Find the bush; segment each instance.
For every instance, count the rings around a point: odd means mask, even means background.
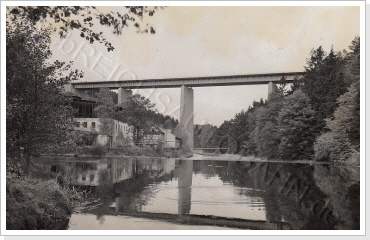
[[[156,147],[156,152],[161,155],[163,155],[164,151],[164,143],[162,141],[158,141]]]
[[[78,155],[86,155],[98,157],[101,157],[105,155],[107,151],[106,147],[100,145],[96,145],[91,147],[89,146],[83,147],[81,148],[77,151]]]

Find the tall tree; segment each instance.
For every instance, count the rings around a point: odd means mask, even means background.
[[[144,129],[147,125],[148,120],[154,115],[155,111],[155,104],[151,103],[150,100],[138,94],[136,94],[129,97],[128,100],[120,105],[119,106],[121,109],[118,116],[118,120],[125,122],[134,127],[134,141],[136,144],[139,139],[139,130]]]
[[[257,153],[260,155],[265,156],[269,158],[276,158],[279,156],[279,152],[278,148],[280,143],[280,133],[278,130],[278,123],[277,119],[280,111],[283,105],[284,97],[281,92],[275,92],[270,94],[269,98],[265,105],[261,107],[256,110],[256,126],[255,130],[251,133],[255,139],[254,140],[257,146]]]
[[[338,99],[338,108],[335,110],[333,119],[327,120],[327,126],[330,130],[329,132],[325,133],[318,137],[315,143],[315,159],[320,160],[339,161],[344,163],[355,164],[359,164],[360,136],[360,86],[359,82],[355,82],[348,90],[345,94],[341,95]]]
[[[50,32],[47,30],[40,30],[36,28],[31,24],[26,24],[28,19],[17,19],[17,21],[7,22],[6,47],[6,81],[7,85],[6,89],[7,123],[7,157],[14,158],[25,159],[25,170],[28,170],[31,155],[40,153],[55,145],[64,141],[66,131],[69,126],[72,110],[68,103],[70,99],[63,94],[63,86],[70,81],[76,79],[82,75],[77,71],[70,71],[71,66],[57,61],[51,64],[46,61],[52,55],[49,49],[50,37]]]
[[[331,118],[337,105],[336,100],[339,96],[343,94],[350,85],[346,82],[344,77],[345,61],[343,54],[340,52],[334,53],[333,47],[327,55],[323,50],[321,46],[318,49],[311,51],[311,57],[307,60],[306,73],[303,79],[302,89],[308,96],[311,100],[312,107],[317,112],[318,123],[320,126],[322,131],[325,130],[325,118]]]
[[[281,137],[279,147],[279,155],[284,159],[298,160],[311,157],[313,154],[313,144],[317,135],[315,128],[317,125],[316,115],[310,104],[310,101],[306,94],[299,89],[292,94],[286,97],[284,100],[283,106],[278,115],[278,121],[279,133]]]

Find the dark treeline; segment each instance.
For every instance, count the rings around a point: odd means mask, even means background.
[[[350,51],[341,51],[335,52],[332,47],[329,53],[325,52],[321,46],[311,51],[305,67],[305,76],[301,79],[296,79],[290,86],[286,85],[283,77],[276,91],[272,93],[266,101],[262,100],[255,102],[246,110],[236,114],[234,118],[225,122],[218,128],[206,125],[195,127],[195,147],[229,147],[229,153],[260,156],[269,158],[294,160],[309,159],[337,161],[355,164],[359,164],[360,124],[360,98],[359,94],[360,82],[360,38],[356,37],[349,47]]]

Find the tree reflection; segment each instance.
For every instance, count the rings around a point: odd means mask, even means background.
[[[174,177],[173,170],[175,164],[174,160],[157,160],[153,161],[147,160],[137,160],[133,169],[133,173],[131,178],[124,181],[118,183],[114,185],[114,192],[117,196],[116,203],[116,207],[118,212],[124,212],[128,211],[133,212],[142,211],[143,206],[146,206],[154,195],[154,186],[159,183],[169,181]],[[173,165],[173,168],[167,167]]]
[[[266,211],[266,221],[273,223],[289,223],[291,229],[359,229],[360,219],[360,208],[359,191],[360,187],[359,168],[349,167],[337,167],[330,165],[317,165],[278,163],[221,161],[200,161],[165,159],[147,159],[143,160],[125,159],[104,159],[95,161],[61,161],[53,162],[48,168],[65,174],[72,184],[91,188],[90,198],[99,201],[90,205],[83,212],[95,214],[102,222],[105,214],[116,213],[141,212],[155,196],[156,186],[161,183],[171,181],[176,177],[178,181],[178,216],[191,217],[191,210],[193,174],[201,174],[204,179],[218,177],[224,182],[242,188],[237,190],[236,194],[245,195],[254,199],[263,199]]]
[[[319,165],[315,167],[304,164],[287,164],[265,163],[241,162],[219,162],[216,164],[223,164],[224,168],[219,168],[217,173],[224,182],[229,182],[236,186],[250,188],[254,190],[247,193],[252,196],[258,196],[263,198],[266,206],[266,215],[267,221],[285,221],[290,223],[292,229],[357,229],[360,220],[355,218],[358,214],[356,210],[352,211],[354,205],[359,207],[358,195],[358,172],[351,170],[341,170],[337,169],[332,166],[323,166]],[[341,186],[344,182],[346,186],[344,191]],[[350,221],[347,216],[352,216]]]
[[[360,229],[360,198],[359,200],[360,192],[360,179],[359,168],[355,167],[348,167],[328,166],[319,165],[315,166],[314,179],[317,185],[327,196],[326,200],[330,205],[333,210],[333,215],[336,217],[337,221],[336,229]]]

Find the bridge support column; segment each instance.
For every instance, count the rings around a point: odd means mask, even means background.
[[[276,85],[272,82],[269,82],[268,85],[268,97],[273,91],[274,93],[277,89]]]
[[[78,89],[75,88],[74,85],[73,86],[70,82],[69,84],[65,84],[64,87],[64,91],[67,92],[73,93],[81,97],[83,97],[87,95],[86,92],[86,91]]]
[[[132,96],[132,92],[131,90],[127,90],[122,88],[119,88],[118,91],[118,105],[122,104],[122,103],[126,102],[129,96]]]
[[[187,136],[187,141],[182,143],[183,144],[191,149],[191,151],[193,150],[194,142],[194,125],[193,121],[194,109],[194,100],[193,89],[185,86],[183,85],[181,88],[180,110],[180,124],[184,129]]]

